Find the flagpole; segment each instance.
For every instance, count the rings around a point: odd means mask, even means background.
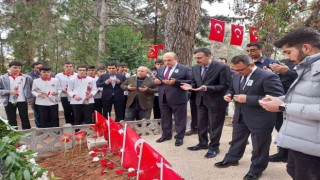
[[[124,155],[125,148],[126,138],[127,124],[128,123],[125,123],[124,132],[124,136],[122,149],[122,153],[121,166],[123,165]]]
[[[163,158],[161,158],[161,162],[160,175],[160,180],[163,180],[163,166],[164,166],[163,162]]]
[[[98,116],[96,115],[98,115],[96,110],[94,111],[95,117],[95,123],[97,126],[98,122]],[[97,130],[96,133],[97,137],[99,137],[99,132]]]
[[[108,125],[108,129],[109,143],[109,148],[111,152],[111,134],[110,129],[111,131],[110,126],[110,118],[109,113],[107,113],[108,119],[107,118]]]
[[[137,180],[139,180],[140,171],[140,167],[142,156],[142,154],[144,142],[142,141],[139,155],[138,171],[137,172]]]

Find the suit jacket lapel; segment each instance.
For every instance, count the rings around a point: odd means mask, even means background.
[[[236,94],[240,94],[240,84],[241,76],[237,75],[234,75],[233,78],[234,78],[233,83],[233,89],[235,93]]]
[[[175,75],[181,70],[179,69],[179,65],[178,63],[175,69],[171,69],[172,73],[170,77],[168,78],[174,78],[177,76]],[[177,73],[175,73],[176,71]],[[178,71],[178,72],[177,72],[177,71]]]
[[[202,84],[206,81],[207,77],[209,77],[212,72],[214,71],[214,66],[213,68],[215,61],[213,60],[210,64],[203,79],[202,80]],[[200,67],[200,78],[201,76],[201,68],[203,67]]]
[[[248,91],[247,90],[251,88],[252,86],[256,81],[259,77],[260,73],[260,71],[259,73],[260,69],[258,69],[258,66],[257,69],[254,71],[250,77],[250,78],[245,85],[245,87],[243,91],[244,93]],[[248,87],[248,83],[252,85],[250,85]],[[249,83],[250,82],[252,83]]]

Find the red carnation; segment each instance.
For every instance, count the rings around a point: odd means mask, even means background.
[[[114,169],[114,165],[115,166],[113,162],[109,162],[111,163],[107,164],[107,168],[110,169]]]
[[[100,160],[101,167],[102,166],[104,167],[107,166],[107,160],[105,159],[104,159]]]
[[[122,175],[124,172],[124,170],[122,169],[118,169],[116,172],[117,175]]]
[[[64,134],[60,136],[60,141],[68,143],[66,142],[69,142],[72,138],[73,137],[69,134]]]

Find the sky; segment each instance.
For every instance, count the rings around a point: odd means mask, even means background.
[[[229,4],[232,8],[233,4],[233,0],[224,0],[223,3],[220,3],[216,2],[211,4],[211,5],[207,2],[203,2],[201,7],[207,10],[209,15],[212,16],[218,15],[222,15],[229,16],[227,15],[233,16],[235,16],[234,15],[233,11],[229,9]]]

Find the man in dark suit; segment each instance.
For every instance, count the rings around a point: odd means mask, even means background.
[[[190,90],[192,86],[192,90],[196,91],[196,100],[198,120],[198,130],[199,142],[196,146],[188,147],[189,150],[193,151],[197,151],[203,149],[209,149],[205,157],[208,158],[212,158],[216,156],[219,152],[220,139],[222,132],[225,116],[227,102],[223,98],[230,84],[231,76],[229,67],[214,60],[212,60],[212,56],[211,51],[207,48],[199,48],[194,51],[194,58],[198,64],[192,67],[192,73],[193,77],[191,85],[187,84],[182,84],[181,89]],[[210,142],[208,142],[208,130],[210,135]]]
[[[136,76],[132,76],[126,79],[126,80],[123,84],[122,82],[121,88],[128,91],[128,97],[126,105],[125,120],[125,121],[140,120],[144,118],[146,119],[150,119],[151,111],[154,105],[154,93],[158,91],[158,87],[154,82],[152,77],[148,76],[147,77],[148,72],[148,68],[144,66],[140,66],[137,70],[137,74]]]
[[[163,55],[163,60],[165,66],[158,69],[156,78],[155,83],[159,85],[159,101],[160,103],[161,117],[162,137],[155,142],[161,143],[172,138],[172,115],[174,116],[176,133],[175,140],[175,146],[181,146],[183,143],[183,139],[185,135],[187,118],[187,112],[188,92],[181,89],[180,87],[181,83],[191,83],[191,68],[184,65],[178,63],[178,58],[176,54],[172,52],[168,52]]]
[[[103,115],[108,118],[108,112],[110,116],[110,114],[112,109],[112,105],[114,105],[115,113],[117,122],[124,119],[123,115],[124,97],[124,93],[123,89],[120,88],[120,86],[126,79],[125,75],[119,74],[117,72],[117,64],[113,63],[108,63],[107,66],[108,73],[106,74],[101,75],[97,81],[97,87],[103,87],[102,94],[102,101]]]
[[[250,169],[243,179],[248,180],[259,179],[263,171],[268,167],[269,148],[271,143],[271,134],[276,121],[276,113],[272,113],[265,110],[259,105],[259,100],[267,95],[280,96],[284,94],[282,86],[278,75],[274,73],[258,68],[255,65],[249,57],[245,55],[240,55],[232,58],[231,63],[231,68],[237,73],[233,75],[233,77],[231,85],[224,98],[227,102],[235,101],[235,111],[233,119],[233,126],[232,143],[227,154],[225,155],[224,160],[215,164],[216,167],[221,168],[238,165],[238,161],[242,158],[245,150],[248,137],[251,133],[252,144],[253,148]]]
[[[32,66],[32,71],[28,73],[25,73],[30,76],[31,76],[33,80],[37,79],[41,77],[40,72],[40,68],[43,66],[42,63],[38,62],[34,62],[33,64],[32,62],[31,68]],[[40,128],[42,127],[40,117],[39,113],[40,114],[38,107],[39,106],[34,103],[36,102],[31,102],[32,108],[34,113],[35,125],[39,128]]]

